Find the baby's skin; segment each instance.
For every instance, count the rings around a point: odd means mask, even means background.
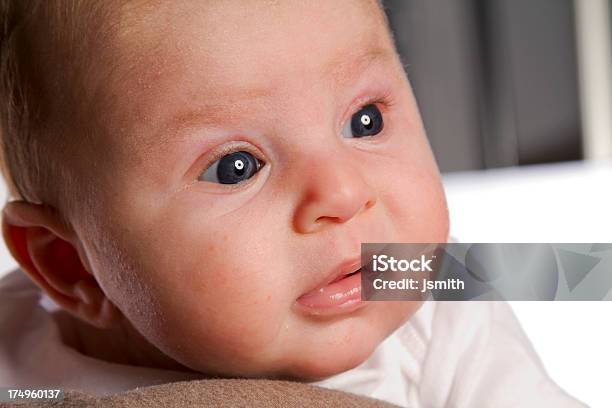
[[[90,108],[72,129],[89,137],[74,137],[74,145],[62,160],[75,176],[72,211],[61,214],[68,222],[60,222],[59,210],[51,205],[13,201],[4,208],[3,233],[11,251],[28,275],[67,312],[61,323],[70,329],[65,339],[84,353],[111,361],[232,376],[321,379],[357,366],[420,307],[415,302],[361,302],[359,274],[329,283],[359,269],[361,242],[447,242],[448,213],[439,175],[411,89],[378,5],[374,0],[315,0],[307,1],[199,0],[195,1],[126,2],[108,25],[109,34],[93,44],[98,63],[89,71],[83,92]]]

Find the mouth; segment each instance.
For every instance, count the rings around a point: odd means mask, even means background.
[[[305,293],[298,298],[296,302],[297,307],[304,313],[317,316],[326,316],[344,314],[349,313],[366,305],[366,302],[361,300],[361,259],[353,259],[338,266],[323,283]]]
[[[360,268],[354,272],[350,273],[347,275],[336,280],[337,281],[341,279],[347,278],[351,276],[355,275],[361,272],[361,268]]]

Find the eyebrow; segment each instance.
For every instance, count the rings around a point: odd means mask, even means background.
[[[387,48],[377,47],[369,47],[366,52],[355,55],[347,60],[345,55],[341,55],[329,63],[324,70],[326,76],[332,79],[332,82],[337,85],[343,85],[353,79],[359,74],[375,63],[381,63],[391,60],[394,56],[393,52]]]
[[[157,133],[155,139],[146,144],[165,146],[171,141],[177,138],[182,130],[194,127],[203,127],[222,123],[227,120],[227,116],[238,116],[246,106],[250,106],[259,101],[269,99],[277,92],[274,88],[266,87],[253,87],[235,90],[230,92],[231,98],[227,99],[242,101],[237,108],[226,103],[211,103],[194,109],[190,109],[173,115],[158,128],[162,131]],[[375,64],[391,61],[395,55],[390,49],[379,47],[369,47],[367,51],[356,55],[352,53],[352,58],[347,58],[347,54],[342,54],[325,64],[323,68],[324,77],[332,83],[334,87],[340,88],[353,80],[360,74],[364,72],[371,66]]]

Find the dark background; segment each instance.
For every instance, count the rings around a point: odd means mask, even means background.
[[[573,0],[385,0],[384,4],[394,33],[399,51],[414,89],[431,145],[442,172],[479,169],[574,160],[583,158],[576,56],[574,9]]]

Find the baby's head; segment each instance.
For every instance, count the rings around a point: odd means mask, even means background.
[[[66,310],[97,327],[133,329],[153,349],[192,370],[223,375],[321,378],[355,367],[418,308],[417,302],[356,302],[348,282],[325,286],[339,274],[357,270],[362,242],[445,242],[448,235],[448,215],[440,179],[411,90],[390,36],[383,11],[376,0],[256,1],[251,0],[15,2],[3,14],[12,35],[2,41],[2,122],[5,171],[15,200],[5,206],[2,231],[11,251],[27,274]]]

